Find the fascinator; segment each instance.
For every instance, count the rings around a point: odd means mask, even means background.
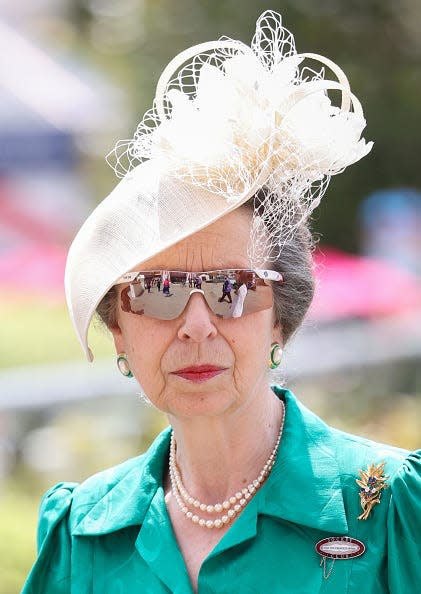
[[[211,224],[259,193],[259,207],[254,210],[249,247],[250,265],[256,267],[276,257],[284,244],[320,202],[331,177],[366,155],[373,145],[360,138],[365,122],[360,102],[352,93],[346,76],[334,62],[320,55],[297,52],[292,34],[284,28],[279,14],[268,10],[257,20],[256,31],[250,46],[227,37],[194,46],[178,54],[163,71],[158,82],[153,107],[145,114],[132,139],[119,141],[107,158],[121,180],[112,192],[90,215],[76,236],[69,251],[65,276],[66,298],[76,333],[89,360],[94,360],[88,345],[88,332],[91,320],[101,299],[123,274],[186,237]],[[340,91],[340,106],[332,105],[328,91]],[[303,65],[309,60],[320,65],[320,72]],[[326,68],[334,77],[326,76]]]

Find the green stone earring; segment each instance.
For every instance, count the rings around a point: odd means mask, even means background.
[[[122,353],[121,353],[117,355],[117,365],[120,372],[126,377],[133,377],[133,375],[131,371],[128,359],[126,354]]]
[[[282,357],[283,351],[280,344],[278,342],[274,342],[271,346],[270,354],[268,362],[268,366],[269,366],[271,370],[276,368],[280,365]]]

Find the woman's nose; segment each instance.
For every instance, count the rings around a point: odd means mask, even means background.
[[[213,338],[218,333],[212,319],[212,314],[207,305],[202,291],[197,290],[191,292],[190,298],[184,310],[181,315],[181,324],[178,330],[178,337],[182,340],[190,340],[196,342],[201,342],[208,338]]]

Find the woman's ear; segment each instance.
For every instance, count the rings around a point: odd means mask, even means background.
[[[282,329],[281,325],[279,323],[275,323],[272,330],[272,342],[276,342],[280,344],[281,346],[284,343]]]
[[[123,335],[122,331],[118,323],[112,327],[109,328],[110,333],[111,332],[113,339],[115,347],[116,353],[126,353],[125,348]]]

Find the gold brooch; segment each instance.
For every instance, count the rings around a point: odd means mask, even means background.
[[[384,476],[384,468],[385,462],[378,465],[370,464],[366,471],[360,470],[360,479],[356,479],[356,483],[360,486],[360,492],[359,492],[363,513],[357,518],[360,520],[366,520],[369,516],[374,505],[380,503],[381,491],[388,486],[386,481],[389,477]]]

